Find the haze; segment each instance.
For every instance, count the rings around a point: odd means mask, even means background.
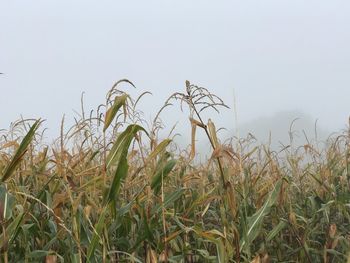
[[[292,112],[288,119],[306,116],[307,121],[313,124],[318,118],[318,126],[325,130],[336,131],[345,127],[349,115],[350,81],[350,1],[280,1],[183,1],[28,1],[2,0],[0,10],[0,71],[1,107],[0,128],[8,128],[11,121],[18,119],[22,114],[24,118],[45,118],[49,136],[58,136],[61,117],[66,114],[69,123],[80,108],[80,96],[85,91],[85,108],[92,109],[104,102],[106,93],[115,81],[126,78],[134,82],[138,89],[127,88],[133,96],[147,90],[153,93],[153,97],[146,97],[141,105],[147,121],[157,112],[168,96],[175,92],[184,90],[187,79],[196,84],[204,86],[224,99],[231,109],[223,110],[221,114],[208,115],[220,126],[226,127],[230,131],[235,130],[234,97],[235,93],[238,120],[242,130],[259,133],[259,129],[266,129],[257,122],[257,127],[250,124],[263,117],[271,118],[280,112]],[[179,114],[178,106],[174,106],[174,110],[166,110],[161,118],[168,123],[180,121],[179,132],[189,136],[187,113]],[[280,122],[272,120],[270,130],[280,127]]]

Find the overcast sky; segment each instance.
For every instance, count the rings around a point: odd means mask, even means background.
[[[126,77],[135,83],[137,90],[129,90],[133,94],[138,94],[146,90],[153,92],[153,97],[146,98],[142,106],[147,120],[161,107],[167,97],[174,92],[184,90],[185,79],[206,87],[223,98],[232,109],[223,111],[223,115],[212,115],[213,120],[229,129],[234,128],[233,99],[234,92],[236,97],[238,116],[240,123],[250,122],[261,117],[271,116],[280,111],[300,111],[319,121],[319,125],[333,131],[345,127],[350,110],[350,1],[327,0],[288,0],[192,1],[186,0],[168,1],[164,0],[154,1],[47,1],[30,1],[0,0],[0,72],[6,73],[0,76],[0,128],[8,128],[10,122],[18,118],[21,114],[25,117],[41,117],[47,119],[46,125],[54,135],[58,134],[57,128],[63,114],[74,116],[73,110],[79,111],[81,93],[85,92],[86,107],[91,109],[104,102],[106,93],[115,81]],[[176,122],[180,115],[169,109],[162,118]]]

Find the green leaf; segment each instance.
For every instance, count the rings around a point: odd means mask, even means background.
[[[23,156],[27,150],[27,148],[32,141],[34,137],[35,133],[38,128],[40,124],[41,120],[39,119],[32,125],[30,129],[26,135],[23,139],[20,145],[15,154],[10,162],[4,170],[2,175],[1,182],[5,182],[12,174],[15,170],[16,168],[19,164]]]
[[[176,164],[178,162],[175,160],[171,160],[165,164],[162,168],[158,169],[154,176],[152,178],[151,183],[151,187],[154,191],[154,192],[156,196],[159,192],[161,188],[162,179],[163,180],[165,179],[172,170]]]
[[[276,201],[282,185],[282,180],[279,180],[270,194],[262,207],[254,214],[250,217],[248,219],[248,224],[245,235],[243,235],[243,237],[240,242],[240,250],[243,251],[250,246],[251,242],[253,242],[258,235],[259,235],[261,226],[265,217],[270,211],[271,207],[275,204]]]
[[[148,134],[144,128],[138,125],[134,124],[128,126],[125,131],[118,135],[118,137],[107,157],[106,166],[108,169],[112,164],[116,165],[118,164],[118,160],[123,152],[123,147],[126,147],[128,142],[130,143],[132,139],[136,134],[137,132],[142,130],[144,132],[148,135]]]
[[[14,199],[13,195],[9,194],[5,186],[6,185],[0,185],[0,220],[5,220],[9,219],[12,215],[12,210],[15,204],[15,197]]]
[[[28,255],[29,258],[43,258],[48,255],[50,255],[50,251],[40,250],[37,250],[30,252]]]
[[[127,94],[123,94],[125,95],[117,96],[115,99],[113,104],[107,111],[105,116],[105,120],[104,125],[103,132],[105,132],[112,122],[116,114],[121,107],[125,105],[128,95]]]
[[[125,131],[121,134],[120,134],[107,159],[107,167],[113,163],[117,166],[116,172],[115,173],[111,184],[108,191],[107,197],[105,200],[105,204],[107,204],[114,200],[118,194],[122,181],[124,180],[127,174],[128,170],[128,165],[127,160],[128,150],[131,143],[137,132],[141,130],[145,132],[144,128],[138,125],[129,125]]]
[[[103,228],[105,225],[105,220],[107,212],[107,206],[105,206],[101,213],[100,217],[97,223],[94,228],[94,232],[92,237],[91,242],[88,248],[87,253],[87,260],[89,263],[89,261],[93,255],[97,245],[100,239],[100,237],[102,233]]]
[[[24,216],[24,214],[22,211],[21,213],[17,215],[17,216],[7,227],[5,232],[8,239],[6,240],[4,240],[4,233],[1,234],[0,239],[0,247],[1,249],[8,240],[8,244],[11,244],[19,227],[21,223]]]
[[[127,174],[128,170],[128,165],[127,160],[128,150],[131,143],[137,132],[141,130],[145,132],[144,128],[138,125],[129,125],[124,132],[123,132],[118,136],[117,140],[113,146],[111,151],[107,159],[107,167],[114,163],[117,167],[117,168],[105,199],[104,202],[104,206],[103,210],[95,227],[95,230],[92,237],[91,242],[88,248],[87,256],[88,262],[93,255],[101,236],[103,229],[105,225],[105,220],[108,206],[115,200],[119,192],[120,187],[122,182],[125,178]]]
[[[164,140],[156,146],[156,147],[148,157],[148,160],[152,160],[154,158],[160,153],[165,150],[165,148],[169,145],[172,140],[170,139],[166,139]]]
[[[269,242],[274,239],[277,234],[285,228],[288,224],[288,223],[284,221],[280,221],[278,225],[274,227],[268,235],[266,239],[267,242]]]
[[[193,230],[196,234],[204,239],[213,243],[216,245],[217,253],[217,259],[219,263],[225,263],[229,262],[229,259],[228,254],[226,251],[225,245],[223,241],[224,237],[222,233],[221,233],[217,230],[203,231],[197,227],[194,227]]]
[[[169,206],[174,204],[178,199],[182,197],[184,192],[185,192],[185,189],[181,188],[176,191],[166,194],[164,200],[163,206],[164,208],[168,208]],[[152,212],[153,216],[157,216],[161,211],[162,210],[162,206],[159,204],[157,204],[152,210]]]

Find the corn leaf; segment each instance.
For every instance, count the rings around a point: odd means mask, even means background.
[[[87,250],[87,261],[89,262],[91,258],[94,254],[96,248],[100,239],[102,232],[103,228],[105,225],[105,220],[107,212],[107,206],[105,206],[101,214],[97,223],[94,228],[94,232],[92,237],[91,242]]]
[[[160,169],[158,170],[157,168],[157,171],[152,178],[151,185],[151,189],[153,189],[156,196],[158,194],[161,188],[161,184],[163,179],[167,177],[177,163],[176,160],[170,160]]]
[[[266,239],[267,242],[269,242],[275,238],[279,232],[283,230],[288,224],[288,223],[284,221],[280,221],[278,225],[274,227],[268,235]]]
[[[15,199],[13,195],[9,194],[5,186],[6,185],[0,185],[0,218],[1,222],[3,219],[4,221],[8,219],[12,216],[12,210],[14,206],[15,202]]]
[[[119,136],[116,143],[117,147],[112,147],[113,152],[112,153],[112,157],[110,157],[110,163],[116,163],[117,167],[114,177],[108,192],[107,198],[105,203],[109,203],[116,198],[120,188],[122,182],[125,178],[127,174],[128,170],[128,165],[127,160],[128,150],[131,143],[137,132],[141,130],[145,132],[144,128],[138,125],[129,125],[125,131]]]
[[[172,140],[168,139],[166,139],[164,140],[156,146],[156,148],[152,151],[148,157],[148,160],[152,160],[153,159],[160,153],[165,150],[165,148],[169,145]]]
[[[196,227],[193,229],[196,234],[204,239],[213,243],[216,245],[217,253],[217,262],[221,263],[225,263],[229,262],[229,258],[227,253],[226,250],[225,245],[223,241],[224,239],[223,234],[216,230],[204,231]]]
[[[250,217],[248,219],[248,226],[246,230],[247,231],[243,237],[240,242],[240,250],[243,251],[253,242],[258,235],[259,235],[262,224],[265,217],[270,211],[271,207],[275,204],[276,201],[281,188],[282,182],[281,180],[276,183],[276,184],[274,188],[270,194],[262,207],[255,213]]]
[[[4,170],[2,175],[1,182],[5,182],[12,174],[21,161],[22,158],[27,150],[27,149],[33,138],[40,124],[41,120],[39,119],[32,125],[30,129],[26,135],[23,139],[16,152],[12,159]]]
[[[113,104],[107,111],[105,117],[105,119],[103,131],[104,133],[108,127],[109,127],[117,113],[120,108],[125,105],[128,95],[127,94],[123,94],[125,95],[117,96],[115,99]]]

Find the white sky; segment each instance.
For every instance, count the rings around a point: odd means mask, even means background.
[[[0,72],[5,72],[0,77],[0,128],[8,128],[10,122],[16,120],[21,114],[25,117],[42,117],[47,119],[46,125],[56,136],[62,115],[73,116],[73,109],[79,111],[81,93],[85,91],[86,108],[94,108],[104,101],[105,95],[114,82],[122,78],[129,78],[139,88],[131,94],[138,94],[146,90],[150,91],[155,95],[146,99],[143,104],[146,120],[156,112],[171,93],[184,90],[185,80],[204,86],[220,96],[232,107],[233,103],[233,90],[235,90],[239,120],[243,123],[281,111],[296,110],[304,112],[319,120],[320,125],[334,131],[345,126],[350,110],[350,1],[327,0],[287,0],[193,1],[185,0],[169,1],[165,0],[153,1],[47,1],[32,1],[0,0]],[[222,115],[213,115],[214,121],[230,129],[234,126],[234,115],[232,110],[225,110]],[[169,109],[163,117],[174,123],[180,116]],[[188,121],[184,112],[182,120]]]

